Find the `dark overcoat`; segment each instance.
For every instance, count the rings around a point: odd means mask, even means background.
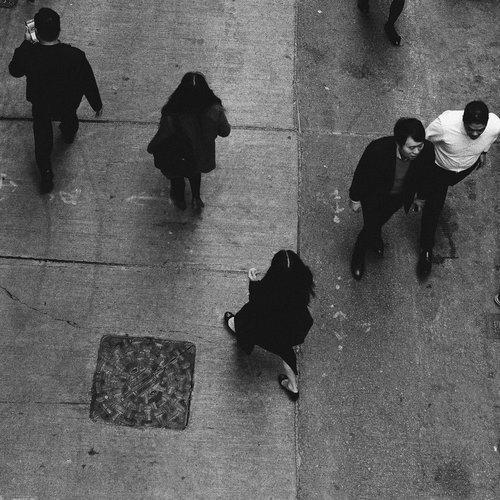
[[[206,173],[212,171],[216,167],[215,154],[215,140],[217,136],[226,137],[230,134],[231,128],[222,106],[215,104],[199,115],[193,113],[174,115],[164,115],[161,119],[158,131],[148,145],[147,151],[155,156],[155,163],[166,177],[170,179],[183,176],[187,177],[199,173]],[[168,153],[163,152],[162,147],[167,139],[175,133],[177,127],[180,128],[180,132],[188,137],[193,157],[193,164],[189,166],[189,172],[178,172],[178,165],[169,163]]]
[[[306,304],[299,306],[288,304],[275,300],[270,300],[259,291],[259,281],[249,281],[249,300],[235,316],[235,328],[239,345],[247,354],[251,353],[255,344],[287,360],[287,354],[293,346],[303,343],[313,323],[312,317]]]

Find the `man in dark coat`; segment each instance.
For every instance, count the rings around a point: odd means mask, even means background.
[[[64,143],[72,143],[79,126],[78,118],[76,112],[84,95],[99,118],[102,113],[102,103],[93,71],[83,51],[59,41],[60,27],[60,16],[50,8],[41,8],[34,18],[37,43],[32,43],[28,29],[25,35],[25,40],[15,51],[9,66],[9,73],[15,77],[27,77],[26,98],[32,105],[33,127],[35,143],[35,157],[41,176],[41,191],[46,194],[53,189],[53,176],[50,158],[53,145],[52,120],[60,121],[60,128]]]
[[[362,208],[364,224],[355,244],[351,262],[351,271],[354,278],[360,280],[364,272],[366,250],[371,246],[379,256],[383,256],[384,247],[380,229],[401,206],[405,207],[406,212],[413,206],[414,212],[422,209],[430,188],[430,171],[434,164],[435,157],[433,144],[425,139],[425,130],[421,122],[414,118],[400,118],[395,125],[393,136],[384,137],[371,142],[365,150],[357,166],[349,192],[352,208],[356,213]]]

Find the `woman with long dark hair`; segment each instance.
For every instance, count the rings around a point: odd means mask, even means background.
[[[292,401],[297,400],[299,395],[297,380],[298,373],[296,356],[293,347],[303,343],[313,323],[308,307],[311,299],[314,295],[314,283],[311,271],[293,250],[281,250],[273,256],[270,268],[259,282],[255,268],[249,269],[249,302],[235,315],[230,312],[225,312],[224,319],[227,326],[236,336],[238,344],[247,354],[251,353],[255,344],[281,357],[286,374],[280,374],[278,380],[281,387],[285,390]]]
[[[203,74],[198,72],[187,72],[162,109],[159,129],[146,150],[155,156],[155,164],[171,182],[170,196],[177,207],[183,210],[187,207],[184,197],[186,176],[190,183],[192,198],[192,205],[195,210],[200,210],[204,205],[200,195],[201,173],[211,172],[215,167],[215,140],[217,136],[226,137],[230,134],[231,127],[227,120],[221,100],[209,87]]]

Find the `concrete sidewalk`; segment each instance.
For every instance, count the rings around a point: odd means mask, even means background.
[[[492,163],[450,190],[438,229],[432,275],[422,284],[416,278],[420,216],[399,211],[384,228],[385,256],[381,261],[370,254],[362,281],[353,281],[349,268],[352,247],[363,222],[361,215],[350,212],[347,193],[357,161],[368,143],[377,137],[391,134],[395,121],[402,116],[418,116],[426,125],[446,109],[462,109],[470,100],[483,99],[499,115],[498,84],[500,3],[493,1],[407,1],[397,27],[404,40],[398,49],[390,45],[382,31],[390,2],[370,2],[371,14],[362,16],[354,2],[301,2],[298,13],[298,98],[301,121],[302,178],[299,206],[301,256],[315,269],[319,294],[313,311],[316,329],[303,348],[299,413],[299,495],[300,499],[384,500],[499,499],[500,377],[499,312],[492,300],[499,286],[499,229],[500,151],[497,143],[488,155]]]
[[[489,167],[450,190],[438,233],[434,270],[427,283],[419,283],[415,275],[419,216],[396,214],[384,229],[385,259],[369,259],[363,281],[354,283],[349,274],[350,252],[362,219],[348,211],[347,192],[355,165],[368,141],[389,133],[399,116],[417,116],[427,123],[445,109],[459,109],[470,99],[483,98],[498,115],[498,25],[500,6],[496,0],[452,1],[412,0],[398,22],[404,45],[392,48],[382,30],[389,2],[372,0],[370,16],[360,15],[354,1],[219,0],[208,2],[124,2],[113,0],[89,4],[55,1],[49,5],[63,14],[63,40],[84,49],[96,72],[106,109],[102,120],[94,121],[87,103],[79,111],[84,120],[74,145],[66,147],[58,139],[54,156],[56,184],[53,196],[39,196],[28,103],[24,99],[24,83],[4,74],[0,88],[2,148],[0,194],[1,422],[0,497],[48,499],[160,498],[403,500],[460,499],[493,500],[499,497],[500,375],[499,313],[491,301],[499,282],[499,145],[492,147]],[[140,430],[94,423],[89,418],[90,391],[100,337],[107,334],[143,335],[195,342],[197,351],[189,426],[183,431]],[[246,301],[247,267],[266,269],[275,250],[296,247],[316,275],[317,297],[312,306],[315,325],[299,357],[301,398],[295,407],[277,386],[278,360],[257,348],[250,358],[240,353],[222,326],[222,312],[236,309]],[[177,212],[167,197],[168,186],[144,150],[157,125],[160,107],[188,70],[202,70],[225,105],[234,130],[229,138],[218,140],[218,168],[202,179],[203,215]],[[41,6],[22,2],[13,10],[2,10],[1,58],[4,69],[22,38],[23,23]]]
[[[84,50],[95,71],[104,103],[104,117],[95,123],[87,103],[80,108],[81,127],[74,145],[66,147],[57,139],[54,152],[55,190],[50,196],[40,196],[34,163],[29,104],[24,101],[25,81],[2,76],[0,126],[4,142],[1,154],[0,306],[2,311],[0,412],[1,424],[0,496],[5,499],[204,498],[294,498],[296,493],[295,407],[277,385],[278,360],[258,349],[250,358],[240,354],[221,322],[224,310],[240,308],[247,298],[246,268],[255,266],[264,272],[276,250],[297,247],[297,139],[294,123],[293,81],[295,2],[248,2],[133,2],[103,1],[87,3],[54,1],[49,5],[62,15],[62,39]],[[100,337],[106,334],[129,334],[188,340],[196,344],[197,352],[189,425],[184,431],[130,429],[95,423],[89,419],[90,391]],[[207,206],[201,216],[177,212],[168,199],[168,183],[155,168],[145,148],[156,129],[161,107],[187,70],[202,70],[228,110],[228,117],[234,128],[230,138],[218,141],[218,169],[202,178],[202,196]],[[15,9],[2,11],[1,64],[5,69],[15,48],[22,40],[24,23],[40,6],[20,3]]]

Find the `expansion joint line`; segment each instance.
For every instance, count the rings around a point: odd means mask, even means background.
[[[116,124],[144,126],[158,126],[158,121],[141,120],[109,119],[83,118],[79,118],[79,123],[108,124]],[[295,133],[297,129],[293,128],[266,126],[249,125],[236,125],[232,126],[232,130],[244,130],[270,132],[282,132]],[[5,116],[0,118],[0,122],[31,122],[33,118],[27,117],[9,117]]]
[[[297,67],[298,55],[299,6],[299,1],[294,2],[293,34],[294,38],[293,43],[293,69],[292,88],[293,102],[294,124],[295,131],[297,135],[296,147],[297,161],[297,204],[296,208],[297,212],[297,237],[296,246],[297,252],[300,256],[300,236],[301,232],[300,217],[300,196],[302,181],[301,174],[302,162],[301,139],[302,134],[299,95],[297,85],[298,71]],[[301,461],[299,445],[299,421],[299,402],[295,405],[294,412],[294,443],[295,465],[295,482],[296,488],[295,495],[297,499],[300,487],[300,467]]]
[[[60,259],[52,258],[45,258],[7,255],[0,255],[0,265],[2,260],[9,260],[33,262],[41,264],[66,265],[94,266],[109,267],[128,269],[164,269],[170,266],[175,269],[192,269],[203,270],[220,273],[238,274],[245,273],[246,275],[247,270],[242,268],[229,268],[229,267],[217,269],[203,264],[185,261],[171,262],[167,260],[157,264],[148,264],[124,262],[91,261],[83,260]]]

